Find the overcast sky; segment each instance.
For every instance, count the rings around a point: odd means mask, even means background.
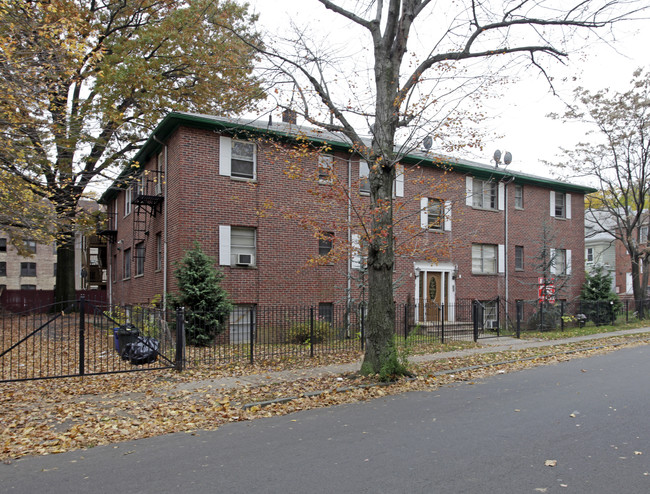
[[[584,53],[573,53],[567,61],[567,67],[554,66],[551,71],[558,96],[552,95],[547,81],[534,70],[513,74],[517,79],[516,83],[509,85],[504,95],[486,105],[484,109],[488,116],[483,125],[494,134],[504,136],[485,143],[484,151],[469,153],[461,157],[490,164],[495,148],[513,153],[512,168],[537,175],[548,175],[549,171],[541,164],[541,160],[556,161],[562,147],[571,148],[581,139],[585,139],[585,129],[576,125],[563,124],[546,117],[549,112],[562,112],[564,106],[561,100],[570,101],[573,89],[578,84],[595,91],[607,87],[622,91],[628,90],[633,70],[639,67],[650,67],[647,53],[650,46],[650,21],[621,24],[615,28],[616,43],[611,47],[603,43],[592,42]],[[260,25],[272,33],[281,33],[288,28],[289,18],[299,26],[308,25],[316,31],[330,32],[338,41],[350,35],[347,29],[331,32],[336,25],[328,21],[327,12],[317,0],[248,0],[253,9],[260,14]]]

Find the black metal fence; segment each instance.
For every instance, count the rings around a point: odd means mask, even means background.
[[[148,370],[174,367],[178,369],[239,361],[252,363],[257,361],[360,353],[364,348],[367,325],[367,310],[364,305],[315,307],[236,307],[225,320],[218,320],[205,314],[178,309],[165,311],[155,308],[111,306],[81,299],[70,304],[69,309],[63,312],[51,313],[52,305],[27,313],[3,315],[0,320],[0,381],[9,381]],[[587,302],[583,301],[547,303],[519,301],[508,304],[498,298],[488,301],[460,300],[455,304],[396,304],[394,334],[398,340],[406,341],[416,350],[426,351],[428,345],[509,335],[519,337],[522,332],[560,330],[592,324],[613,324],[627,321],[635,315],[633,303]]]
[[[66,311],[52,312],[57,305],[43,306],[39,310],[16,314],[7,313],[0,317],[0,382],[79,376],[166,368],[175,366],[175,344],[164,320],[156,310],[127,315],[125,309],[87,301],[82,299],[66,304]]]

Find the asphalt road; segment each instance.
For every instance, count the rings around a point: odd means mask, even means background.
[[[381,493],[388,492],[421,493],[650,493],[650,346],[619,350],[605,355],[496,376],[471,383],[462,383],[429,392],[403,394],[367,402],[224,426],[213,432],[171,435],[65,454],[23,459],[0,467],[0,492],[93,493],[204,493],[217,492],[240,493]],[[557,461],[556,467],[546,466],[546,460]]]

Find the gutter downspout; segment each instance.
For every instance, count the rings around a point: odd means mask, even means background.
[[[168,146],[157,138],[157,136],[153,135],[154,140],[163,146],[164,152],[164,178],[163,187],[164,191],[163,214],[164,221],[163,232],[163,265],[162,267],[163,273],[162,311],[165,312],[167,308],[168,274],[167,263],[168,265],[168,184]]]

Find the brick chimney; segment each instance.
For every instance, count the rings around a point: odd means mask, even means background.
[[[288,109],[284,109],[282,113],[282,122],[292,124],[297,124],[297,112],[293,110]]]

